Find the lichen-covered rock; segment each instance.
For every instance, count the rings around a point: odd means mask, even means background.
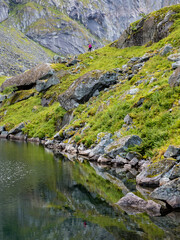
[[[160,185],[160,180],[166,172],[167,172],[175,165],[176,161],[173,159],[164,159],[157,162],[154,162],[146,165],[140,173],[136,178],[137,185],[138,184],[143,186],[147,186],[156,187]]]
[[[180,208],[180,178],[176,178],[178,179],[173,180],[162,186],[154,190],[150,195],[152,198],[161,200],[165,201],[173,208]]]
[[[127,114],[124,119],[124,121],[127,125],[131,125],[133,123],[133,119],[131,118],[129,114]]]
[[[168,82],[171,88],[172,87],[180,86],[180,67],[178,67],[170,77]]]
[[[116,155],[120,155],[120,156],[124,157],[126,156],[126,152],[128,148],[136,145],[140,145],[142,143],[142,139],[138,136],[134,135],[129,135],[131,136],[128,136],[121,138],[116,141],[115,141],[110,144],[105,148],[105,152],[108,156],[112,158],[116,158]]]
[[[161,50],[160,55],[163,56],[167,55],[170,51],[172,51],[173,48],[172,45],[169,44],[167,45]]]
[[[147,18],[143,18],[134,28],[130,26],[121,36],[118,41],[112,44],[112,46],[119,48],[124,48],[134,46],[141,46],[149,42],[157,42],[162,39],[168,36],[170,27],[171,27],[173,23],[170,19],[173,14],[175,14],[175,13],[171,11],[169,12],[168,12],[166,16],[158,22],[157,21],[157,20],[153,15]]]
[[[76,107],[80,104],[82,104],[88,101],[93,95],[97,90],[100,91],[110,86],[111,85],[116,83],[117,79],[117,74],[112,72],[112,73],[108,72],[104,74],[102,71],[97,70],[88,73],[82,76],[75,81],[73,83],[68,89],[67,91],[59,96],[58,99],[62,107],[67,110],[70,110]]]
[[[50,74],[52,71],[52,69],[48,63],[43,63],[45,64],[40,64],[33,68],[21,74],[14,77],[8,79],[1,85],[0,90],[2,91],[7,87],[16,87],[26,89],[24,88],[29,88],[35,85],[36,81],[40,79],[42,79],[49,76],[49,72]]]

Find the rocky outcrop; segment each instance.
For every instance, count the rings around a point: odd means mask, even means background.
[[[89,72],[76,80],[73,83],[68,89],[67,91],[59,96],[58,99],[62,107],[67,110],[70,110],[76,107],[80,104],[82,104],[88,101],[94,94],[97,90],[100,91],[110,86],[111,85],[116,83],[117,79],[117,74],[112,72],[112,73],[108,72],[104,74],[102,71],[97,70],[95,71]]]
[[[1,91],[8,87],[16,87],[19,89],[28,89],[36,85],[37,83],[37,90],[41,91],[44,89],[46,89],[51,86],[60,82],[59,81],[58,79],[57,81],[55,75],[54,77],[54,72],[50,66],[50,64],[44,63],[46,64],[41,64],[21,74],[14,77],[8,79],[1,85],[0,90]],[[38,86],[41,84],[38,82],[42,80],[43,81],[42,86]],[[49,79],[45,82],[43,80],[45,79]],[[54,80],[51,79],[56,79]]]
[[[160,216],[161,214],[161,205],[154,202],[155,201],[150,200],[146,201],[141,198],[130,192],[131,193],[126,194],[126,196],[125,196],[118,201],[117,204],[119,206],[125,211],[132,214],[136,213],[147,212],[149,215],[154,216]]]
[[[162,18],[157,21],[156,17],[152,15],[146,19],[147,18],[144,18],[138,22],[136,26],[132,25],[126,30],[124,32],[121,36],[118,41],[112,44],[113,47],[122,48],[124,48],[134,46],[141,46],[148,43],[152,43],[157,42],[162,39],[168,36],[170,27],[172,26],[173,22],[171,19],[171,16],[176,13],[171,11],[170,11]]]

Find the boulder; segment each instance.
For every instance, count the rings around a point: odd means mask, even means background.
[[[135,167],[138,163],[139,162],[138,158],[135,157],[129,162],[131,166]]]
[[[9,133],[7,132],[9,131],[2,131],[0,135],[0,138],[7,138]]]
[[[33,87],[31,86],[35,85],[36,81],[40,79],[45,79],[52,75],[52,69],[48,63],[43,63],[45,64],[40,64],[33,68],[21,74],[11,78],[7,79],[1,86],[0,91],[2,91],[7,87],[13,87],[15,86],[19,88],[19,89],[23,88],[22,89]]]
[[[0,135],[4,130],[5,132],[5,126],[0,126]]]
[[[73,83],[68,89],[68,90],[59,96],[58,99],[62,107],[67,110],[70,110],[76,107],[80,104],[82,104],[88,101],[93,95],[97,90],[100,91],[110,86],[111,85],[116,83],[117,79],[117,74],[112,72],[103,73],[102,71],[97,70],[95,71],[89,72],[79,78],[75,81]]]
[[[137,158],[138,160],[142,159],[142,155],[139,153],[131,151],[132,152],[128,152],[126,156],[126,159],[130,161],[134,158]]]
[[[113,142],[112,137],[111,139],[112,135],[111,133],[107,133],[102,137],[100,138],[99,142],[91,151],[89,155],[90,158],[95,155],[105,154],[104,153],[104,151],[105,147],[109,145],[109,144]],[[97,138],[98,140],[98,135]]]
[[[22,130],[25,126],[25,125],[23,122],[21,123],[20,124],[16,126],[12,129],[9,131],[9,135],[12,134],[10,135],[14,135],[20,132],[22,132]]]
[[[168,60],[171,61],[175,62],[180,61],[180,53],[176,53],[178,54],[173,54],[168,56]]]
[[[173,168],[169,177],[170,180],[177,179],[175,178],[180,178],[180,163],[176,165],[173,167]]]
[[[149,164],[147,163],[142,170],[138,176],[137,174],[136,181],[138,185],[145,186],[156,187],[160,185],[160,180],[163,176],[167,172],[174,166],[176,162],[172,159],[164,159],[157,162],[152,162]]]
[[[140,145],[142,143],[142,139],[138,136],[134,135],[130,135],[119,139],[118,140],[113,142],[106,147],[105,148],[105,152],[108,156],[112,158],[116,158],[117,155],[121,155],[119,156],[124,157],[126,156],[126,152],[129,147],[132,147],[136,145]]]
[[[180,67],[180,61],[178,61],[174,63],[173,62],[172,67],[174,69],[178,69],[176,68]]]
[[[180,148],[172,146],[173,145],[170,145],[164,155],[165,158],[171,158],[171,157],[176,159],[179,155],[180,157]]]
[[[158,188],[153,191],[150,195],[152,198],[161,200],[165,201],[173,208],[180,208],[180,178],[177,178]]]
[[[1,103],[8,97],[5,95],[1,95],[0,93],[0,103]]]
[[[144,18],[137,23],[136,26],[132,25],[124,31],[124,32],[119,39],[115,42],[111,44],[111,46],[119,48],[124,48],[134,46],[141,46],[148,43],[152,43],[157,42],[162,39],[168,36],[169,34],[169,30],[173,23],[170,19],[171,15],[176,14],[170,10],[165,17],[163,16],[157,22],[157,18],[151,14],[148,18]]]
[[[146,201],[141,198],[130,192],[131,193],[128,193],[122,198],[117,202],[117,205],[121,207],[124,210],[128,212],[130,211],[131,213],[136,212],[134,213],[141,212],[147,212],[149,215],[154,216],[159,216],[161,215],[160,210],[161,212],[161,205],[156,203],[153,201],[152,200]]]
[[[117,165],[123,165],[128,163],[128,162],[125,158],[121,158],[123,157],[117,155],[115,159],[112,160],[113,165],[115,163]]]
[[[37,80],[36,83],[36,90],[39,92],[44,91],[51,87],[51,86],[56,85],[60,83],[59,79],[55,76],[57,75],[54,75],[50,77],[46,80]]]
[[[98,163],[102,163],[109,164],[111,163],[111,159],[104,156],[100,156],[97,161]]]
[[[124,119],[125,124],[130,125],[134,122],[133,121],[129,114],[127,114]]]
[[[180,67],[178,67],[170,77],[168,82],[171,88],[172,87],[180,86]]]
[[[168,53],[172,51],[173,47],[169,44],[167,45],[161,50],[160,55],[163,56],[167,55]]]

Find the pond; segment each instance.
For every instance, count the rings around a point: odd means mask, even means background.
[[[71,161],[61,155],[56,156],[42,146],[30,143],[14,142],[0,140],[0,240],[76,240],[74,239],[83,240],[120,240],[127,239],[131,240],[142,239],[180,239],[180,213],[173,212],[163,217],[151,217],[146,214],[142,214],[130,215],[118,208],[114,205],[123,195],[120,184],[114,184],[110,180],[110,176],[114,177],[121,180],[122,174],[120,175],[112,169],[107,173],[104,169],[97,166],[92,166],[87,162],[82,163],[77,161]],[[133,191],[137,191],[133,180],[129,181],[123,181],[123,184]]]

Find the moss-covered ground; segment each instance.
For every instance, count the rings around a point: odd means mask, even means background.
[[[180,26],[180,7],[177,5],[153,13],[156,17],[159,14],[165,14],[170,10],[177,12],[172,16],[174,23],[171,28],[171,32],[168,37],[148,47],[144,46],[140,47],[132,47],[124,49],[120,49],[114,48],[109,45],[89,53],[84,54],[77,56],[80,61],[79,66],[67,67],[63,64],[52,64],[52,66],[57,72],[61,70],[67,71],[66,75],[60,79],[61,83],[52,87],[44,94],[36,94],[27,100],[21,101],[17,103],[9,105],[9,99],[0,107],[0,125],[6,125],[8,129],[23,121],[27,123],[24,131],[31,137],[46,137],[51,138],[59,130],[58,125],[66,111],[61,108],[57,100],[58,95],[66,91],[73,81],[88,72],[96,69],[105,71],[113,71],[117,68],[121,68],[125,64],[133,57],[141,57],[146,53],[154,55],[130,81],[121,81],[112,89],[108,91],[102,91],[98,97],[91,98],[89,102],[79,106],[74,112],[74,118],[66,130],[71,126],[75,126],[80,128],[75,134],[74,138],[78,143],[82,142],[88,147],[96,141],[97,134],[101,132],[110,132],[114,134],[116,131],[120,131],[122,135],[137,134],[143,139],[143,144],[135,149],[145,156],[162,154],[170,144],[176,145],[180,145],[180,108],[179,103],[180,87],[170,88],[168,80],[173,71],[171,66],[172,62],[168,61],[166,56],[161,56],[158,51],[167,44],[171,44],[174,48],[170,54],[179,52]],[[128,113],[133,119],[133,125],[129,130],[123,128],[124,118]],[[53,97],[53,100],[48,107],[42,107],[41,102],[42,97],[48,98]],[[131,88],[139,88],[139,92],[135,95],[127,94]],[[145,102],[140,106],[136,108],[136,103],[143,97]],[[81,129],[82,124],[86,123],[88,127],[81,135]],[[143,80],[141,84],[137,86],[135,84],[138,80]],[[149,81],[154,77],[155,81]]]

